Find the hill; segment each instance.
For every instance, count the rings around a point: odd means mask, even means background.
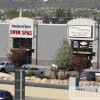
[[[57,7],[72,8],[80,8],[78,7],[85,8],[100,8],[100,2],[99,4],[100,0],[46,0],[44,3],[44,0],[0,0],[0,8],[8,8],[6,9],[11,8],[21,8],[19,7],[28,8],[32,8],[36,7],[34,8],[47,7]]]

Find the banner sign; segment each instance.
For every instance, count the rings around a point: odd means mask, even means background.
[[[82,38],[80,37],[85,38],[83,37],[87,38],[91,38],[92,34],[92,27],[90,26],[69,26],[69,37],[75,37]]]
[[[16,37],[23,38],[33,38],[33,34],[34,20],[32,19],[23,17],[19,18],[21,17],[13,19],[10,21],[9,30],[9,36],[11,37],[15,37],[18,38]]]

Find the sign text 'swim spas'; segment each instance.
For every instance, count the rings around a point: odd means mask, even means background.
[[[19,30],[10,30],[10,34],[21,35],[32,35],[32,31],[27,31],[21,30],[23,31]]]
[[[13,19],[10,21],[9,28],[9,36],[12,38],[33,38],[33,33],[35,32],[34,29],[35,28],[34,25],[34,20],[29,18],[23,17],[20,18],[20,17]]]

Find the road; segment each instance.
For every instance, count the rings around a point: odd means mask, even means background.
[[[55,99],[47,99],[41,98],[37,98],[25,97],[25,100],[57,100]]]

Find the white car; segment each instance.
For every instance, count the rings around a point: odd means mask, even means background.
[[[57,70],[58,68],[58,66],[54,64],[51,65],[51,70]]]
[[[14,65],[13,65],[9,62],[0,62],[0,72],[11,72],[15,71],[15,69]]]

